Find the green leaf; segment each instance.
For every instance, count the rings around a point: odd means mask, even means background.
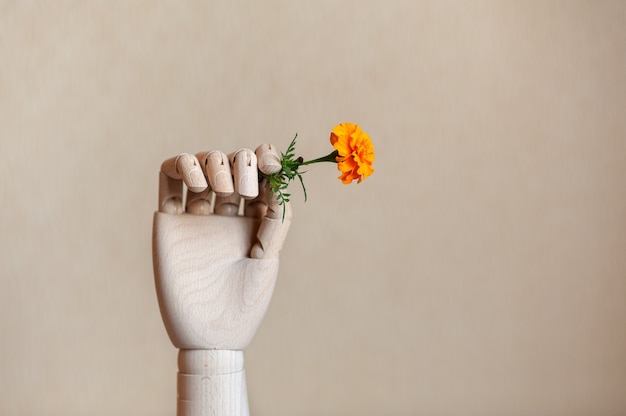
[[[299,179],[303,190],[304,196],[305,203],[307,200],[307,194],[306,189],[304,184],[303,179],[301,174],[299,174],[297,175]]]

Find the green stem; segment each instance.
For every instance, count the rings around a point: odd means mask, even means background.
[[[312,160],[300,163],[299,165],[308,165],[321,162],[335,162],[336,164],[336,158],[339,154],[337,150],[336,150],[326,156],[322,157]]]

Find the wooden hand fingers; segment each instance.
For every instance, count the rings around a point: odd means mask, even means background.
[[[257,157],[259,170],[265,174],[271,174],[279,172],[282,168],[281,163],[281,159],[280,155],[278,151],[273,145],[269,144],[262,144],[254,151]]]
[[[236,215],[241,214],[254,217],[263,217],[267,211],[267,207],[271,198],[265,185],[259,186],[259,170],[267,175],[281,170],[279,152],[271,145],[265,144],[258,147],[255,152],[248,149],[241,149],[229,155],[217,150],[195,154],[184,153],[162,162],[159,183],[159,211],[174,214],[190,213],[200,215]],[[244,207],[243,212],[240,207]]]
[[[224,197],[231,195],[234,191],[232,175],[230,164],[227,155],[220,151],[213,151],[206,153],[202,159],[205,167],[205,172],[208,178],[211,187],[213,191],[217,196]]]
[[[179,214],[183,212],[183,196],[184,196],[182,184],[184,182],[188,189],[197,192],[203,192],[207,187],[207,182],[200,164],[195,156],[187,153],[183,153],[176,157],[168,159],[162,163],[161,167],[159,183],[159,211],[168,213]]]

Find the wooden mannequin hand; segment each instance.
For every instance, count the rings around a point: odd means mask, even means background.
[[[155,213],[153,231],[153,257],[156,287],[162,316],[168,333],[174,345],[181,349],[212,349],[243,350],[251,340],[265,313],[272,295],[278,271],[278,256],[290,225],[291,211],[287,204],[283,222],[283,207],[278,204],[264,181],[259,184],[257,168],[267,175],[280,170],[280,158],[272,146],[262,145],[254,152],[245,148],[227,157],[223,152],[215,151],[196,155],[184,154],[164,161],[161,168],[159,194],[159,212]],[[183,183],[188,187],[186,203],[183,199]],[[239,215],[239,206],[243,204],[243,215]]]

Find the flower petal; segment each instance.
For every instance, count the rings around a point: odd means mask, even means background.
[[[353,123],[342,123],[334,127],[330,135],[330,141],[334,148],[338,151],[339,155],[336,159],[338,168],[342,173],[338,178],[345,184],[348,184],[357,178],[359,183],[374,172],[372,165],[374,161],[375,157],[374,147],[368,134],[363,131],[359,126]]]

